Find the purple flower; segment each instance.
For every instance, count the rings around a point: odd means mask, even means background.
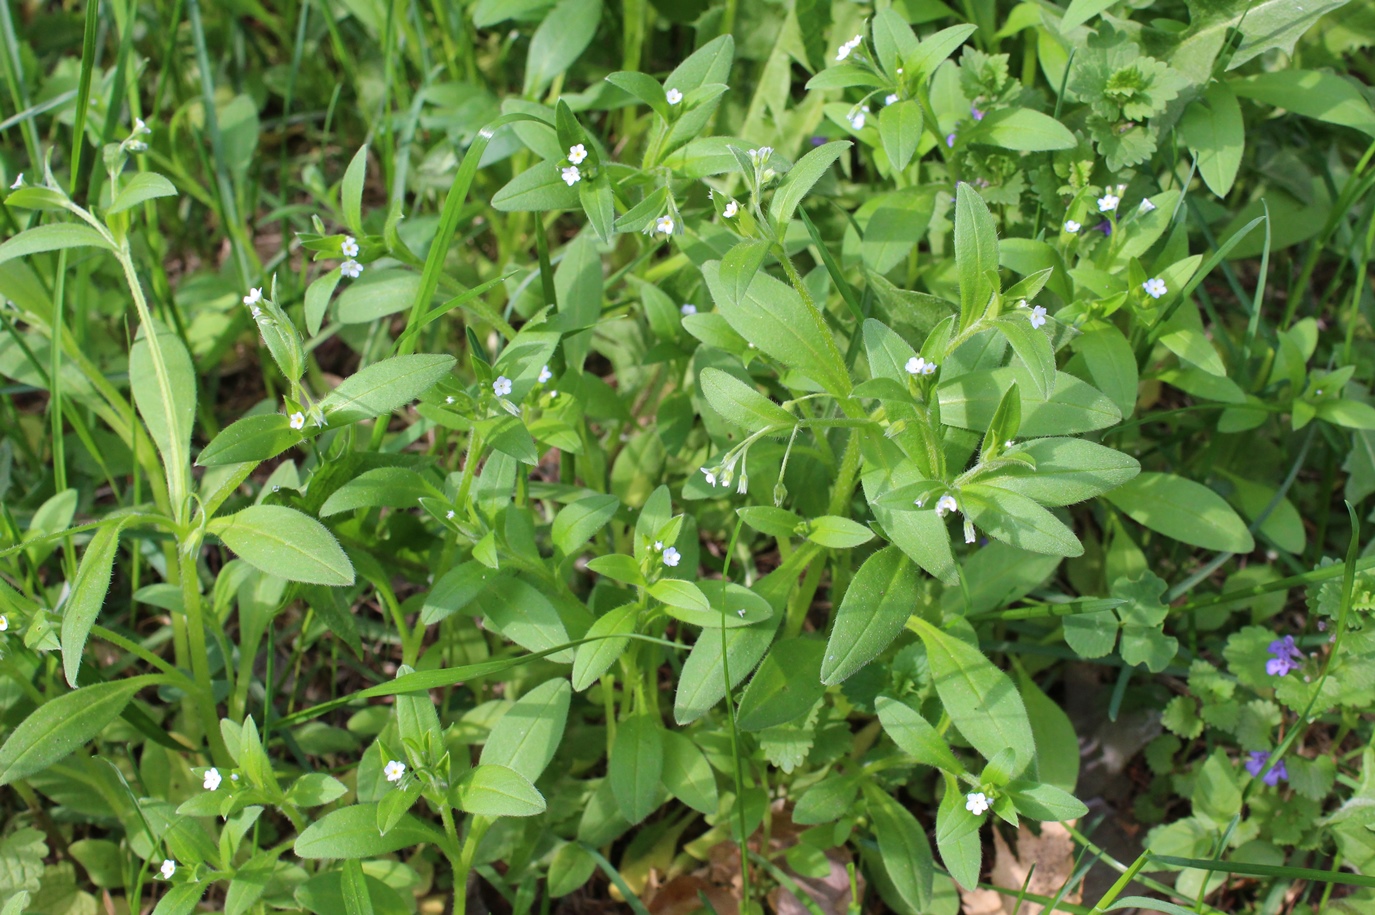
[[[1250,751],[1250,758],[1245,764],[1245,768],[1252,777],[1257,777],[1269,761],[1270,753],[1265,751]],[[1277,785],[1280,779],[1288,780],[1287,770],[1284,762],[1280,761],[1265,774],[1263,781],[1266,785],[1273,787]]]
[[[952,133],[948,134],[946,138],[947,147],[951,148],[955,145],[956,139],[956,135],[953,131]]]
[[[814,147],[824,145],[827,141],[826,137],[817,135],[810,138],[810,142]]]
[[[1292,636],[1286,636],[1270,643],[1268,650],[1272,657],[1266,664],[1266,671],[1268,675],[1281,677],[1298,668],[1301,664],[1305,656],[1296,646]]]
[[[971,106],[971,114],[975,121],[981,121],[985,116],[985,112],[976,106]]]
[[[1112,225],[1110,221],[1104,220],[1097,226],[1097,230],[1102,231],[1105,236],[1111,236],[1112,232]]]

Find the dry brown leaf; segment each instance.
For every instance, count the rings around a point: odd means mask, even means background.
[[[1027,882],[1027,875],[1031,874],[1028,893],[1054,897],[1073,873],[1075,846],[1067,829],[1058,822],[1040,823],[1040,836],[1036,835],[1024,824],[1019,827],[1014,854],[998,830],[994,830],[995,857],[991,877],[993,883],[1004,888],[1019,889]],[[1018,910],[1019,915],[1040,915],[1044,906],[1024,900]],[[1016,895],[994,894],[1001,896],[1001,910],[1009,915],[1017,908]],[[1062,899],[1067,902],[1078,903],[1081,897],[1079,887],[1072,887]]]

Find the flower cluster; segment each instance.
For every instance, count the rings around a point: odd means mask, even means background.
[[[914,376],[922,376],[934,374],[937,370],[938,366],[936,362],[929,362],[920,356],[914,356],[906,362],[905,369],[908,373]]]
[[[1266,664],[1267,675],[1281,677],[1296,669],[1301,665],[1305,657],[1302,651],[1297,648],[1293,636],[1286,636],[1270,643],[1268,650],[1272,657]]]

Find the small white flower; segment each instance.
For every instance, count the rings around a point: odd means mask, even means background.
[[[842,61],[848,57],[863,41],[862,35],[856,35],[851,40],[842,45],[837,54],[836,59],[837,62]]]
[[[1027,308],[1028,304],[1027,300],[1023,298],[1019,300],[1017,307],[1020,308]]]
[[[231,781],[238,781],[240,776],[236,773],[231,773]]]
[[[8,631],[8,618],[4,615],[0,615],[0,632]]]
[[[552,373],[547,364],[542,367],[537,381],[541,384],[547,383],[552,377]]]
[[[937,364],[933,362],[929,362],[920,356],[910,357],[905,366],[906,371],[910,374],[915,376],[920,375],[929,375],[934,373],[937,369]]]
[[[1140,202],[1139,211],[1144,214],[1155,210],[1156,206],[1149,198],[1145,198]]]
[[[219,787],[222,781],[222,777],[217,768],[209,768],[204,775],[203,786],[204,790],[215,791]]]
[[[681,560],[681,554],[673,547],[668,547],[663,552],[662,556],[664,565],[670,567],[674,567],[678,566]]]
[[[551,401],[555,399],[559,396],[559,392],[557,390],[553,390],[548,393]]]
[[[365,267],[360,263],[352,259],[347,259],[340,266],[340,270],[342,275],[351,279],[359,278]]]
[[[1100,212],[1105,213],[1111,212],[1116,210],[1120,201],[1119,197],[1111,193],[1107,193],[1104,197],[1098,199],[1097,203]]]
[[[693,315],[697,313],[697,309],[695,305],[690,303],[685,303],[680,308],[680,313],[684,316]]]
[[[653,550],[656,552],[662,552],[664,548],[663,541],[655,541],[653,545]]]
[[[747,612],[746,608],[740,608],[737,612],[739,617],[744,618]]]
[[[14,182],[10,186],[10,190],[18,189],[24,185],[24,176],[22,172],[17,175],[17,176]]]
[[[125,143],[126,148],[132,152],[141,152],[146,151],[148,147],[144,141],[130,140]]]
[[[245,305],[252,306],[263,299],[262,289],[260,288],[252,288],[249,293],[242,298]]]
[[[938,516],[943,518],[948,512],[958,510],[958,505],[956,500],[951,494],[946,494],[941,496],[936,505],[934,510]]]
[[[900,97],[898,93],[892,93],[885,97],[885,105],[890,105],[894,104],[899,101]]]
[[[869,110],[867,106],[862,106],[859,110],[851,113],[848,117],[849,122],[854,130],[860,130],[864,128]]]
[[[355,238],[347,235],[341,245],[341,252],[347,257],[352,258],[357,256],[359,252],[359,246]]]
[[[165,879],[170,880],[176,872],[177,866],[176,862],[172,859],[168,858],[163,861],[160,870],[161,876]]]
[[[731,199],[726,205],[723,210],[723,216],[726,218],[732,218],[736,216],[739,210],[737,202]]]
[[[504,376],[499,376],[492,384],[493,391],[497,396],[504,397],[509,395],[512,390],[512,381],[508,378]]]
[[[976,815],[981,815],[987,811],[989,807],[989,801],[985,794],[981,792],[975,792],[967,795],[965,807],[966,810]]]
[[[669,88],[666,93],[666,99],[669,105],[674,106],[678,105],[683,99],[682,93],[677,88]]]
[[[965,543],[972,544],[976,542],[976,534],[974,526],[971,521],[966,520],[963,528]]]
[[[656,220],[655,226],[655,230],[666,235],[674,233],[675,223],[671,216],[667,215],[663,215]]]
[[[712,471],[705,467],[700,470],[705,475],[706,481],[710,486],[715,487],[717,484],[717,477]]]
[[[405,764],[396,760],[390,760],[384,768],[384,773],[387,780],[394,783],[400,782],[404,776],[406,768]]]
[[[737,493],[743,495],[747,493],[747,475],[742,471],[737,488]]]
[[[142,118],[136,118],[135,121],[133,131],[136,134],[151,134],[151,130],[146,124]]]
[[[919,498],[914,500],[915,507],[920,508],[924,507],[925,502],[925,498]]]
[[[561,170],[561,177],[570,188],[581,180],[581,174],[577,166],[570,166]]]
[[[1043,306],[1037,305],[1032,310],[1030,316],[1030,323],[1033,328],[1038,328],[1046,324],[1047,320],[1047,311]]]
[[[455,511],[451,509],[446,512],[445,516],[446,520],[453,520],[455,517]]]
[[[290,415],[290,427],[295,430],[303,430],[305,423],[305,417],[303,413],[298,411]]]
[[[1155,277],[1147,280],[1143,285],[1144,291],[1154,299],[1159,299],[1168,292],[1167,285],[1163,279],[1159,277]]]
[[[583,144],[578,144],[569,148],[567,157],[571,164],[575,165],[579,165],[587,158],[587,152]]]
[[[451,395],[445,397],[445,404],[451,405],[455,403],[455,398]]]
[[[251,305],[250,310],[251,316],[256,319],[260,317],[262,313],[260,307],[256,305]]]
[[[1071,234],[1079,232],[1082,226],[1079,222],[1072,220],[1067,220],[1064,224],[1064,231]]]

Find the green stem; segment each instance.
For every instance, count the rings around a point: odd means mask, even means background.
[[[219,728],[219,716],[215,705],[209,667],[202,603],[195,558],[196,550],[187,550],[185,542],[178,547],[178,573],[182,590],[190,660],[196,687],[196,702],[205,736],[210,745],[212,757],[217,765],[228,766],[233,764]]]

